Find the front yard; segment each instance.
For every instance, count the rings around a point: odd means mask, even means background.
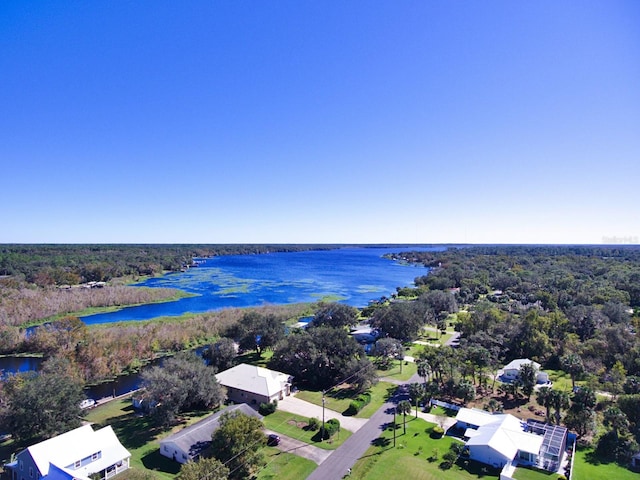
[[[287,436],[318,447],[329,450],[333,450],[339,447],[345,440],[351,436],[351,432],[342,428],[330,439],[322,442],[318,440],[320,434],[318,430],[313,431],[306,428],[309,419],[304,417],[287,412],[281,411],[277,411],[263,418],[264,423],[266,428]]]
[[[448,451],[451,444],[459,441],[451,437],[432,438],[431,431],[435,425],[420,419],[413,418],[407,421],[407,432],[404,436],[401,424],[396,431],[396,448],[393,447],[393,430],[387,428],[354,466],[352,474],[353,478],[368,480],[388,480],[392,471],[392,478],[403,478],[415,480],[474,480],[479,478],[488,479],[498,479],[499,472],[492,471],[474,462],[463,462],[453,465],[449,470],[440,468],[444,454]]]
[[[368,418],[376,412],[394,392],[397,386],[387,382],[379,382],[369,390],[371,394],[371,402],[367,405],[355,416],[359,418]],[[351,400],[357,396],[357,393],[350,388],[346,387],[342,388],[339,387],[332,390],[325,395],[325,407],[329,409],[342,414],[348,410]],[[304,390],[296,393],[296,397],[322,407],[322,391],[317,391]]]

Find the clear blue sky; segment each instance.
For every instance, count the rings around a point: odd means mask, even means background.
[[[602,243],[603,237],[636,238],[640,235],[640,7],[639,1],[297,1],[87,1],[3,0],[0,5],[0,242],[308,243],[455,242],[484,243]]]

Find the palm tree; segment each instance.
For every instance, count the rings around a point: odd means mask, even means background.
[[[503,408],[502,403],[497,400],[493,398],[491,398],[487,403],[486,408],[488,411],[492,413],[497,412],[502,412]]]
[[[536,399],[538,404],[546,408],[546,421],[549,422],[550,420],[550,411],[552,404],[553,391],[550,387],[542,386],[538,391],[536,395]]]
[[[420,360],[417,365],[417,372],[420,377],[422,377],[425,384],[426,385],[428,377],[432,374],[432,370],[431,366],[427,360]]]
[[[416,382],[409,385],[409,394],[415,405],[416,413],[416,419],[418,416],[418,407],[419,401],[423,398],[425,393],[425,386]]]
[[[412,408],[411,403],[407,400],[403,400],[398,403],[397,408],[397,413],[402,414],[403,414],[403,431],[405,435],[406,433],[406,417],[407,413],[410,413]]]
[[[580,356],[574,353],[569,354],[564,356],[560,358],[562,369],[570,375],[572,383],[572,390],[575,390],[575,381],[577,376],[581,375],[584,371],[584,365]]]
[[[561,420],[561,411],[568,408],[570,404],[570,399],[568,393],[561,391],[555,390],[551,390],[552,394],[551,404],[553,405],[555,412],[555,421],[556,425],[559,425]]]

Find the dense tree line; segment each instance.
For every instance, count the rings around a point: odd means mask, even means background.
[[[136,245],[110,245],[104,244],[82,245],[58,245],[6,244],[0,246],[0,276],[12,276],[22,280],[40,285],[53,285],[74,284],[92,281],[107,281],[117,277],[154,275],[167,271],[176,271],[191,264],[194,257],[206,257],[226,255],[297,251],[333,248],[328,245],[272,245],[250,244],[215,245],[195,244],[191,245],[162,245],[158,244]]]

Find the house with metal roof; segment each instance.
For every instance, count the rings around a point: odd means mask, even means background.
[[[494,414],[476,409],[461,408],[456,417],[458,428],[465,428],[466,450],[468,458],[499,468],[518,464],[527,465],[534,465],[552,471],[557,471],[561,459],[566,449],[567,430],[563,427],[522,421],[510,414]]]
[[[536,374],[536,383],[541,384],[549,383],[549,375],[545,372],[541,371],[541,365],[533,360],[527,359],[515,359],[503,367],[503,372],[500,379],[507,382],[515,381],[519,376],[521,366],[525,364],[531,364]]]
[[[124,448],[110,426],[94,431],[90,424],[78,428],[26,448],[17,454],[15,460],[6,466],[11,471],[11,480],[36,480],[40,479],[53,480],[88,480],[97,476],[102,479],[107,479],[129,468],[130,453]]]
[[[246,364],[240,364],[222,372],[216,374],[217,381],[227,389],[227,398],[236,403],[246,403],[256,408],[262,403],[271,403],[275,401],[284,399],[284,397],[290,395],[293,377],[284,373],[264,368]]]
[[[256,417],[262,420],[262,416],[246,404],[241,404],[233,405],[211,415],[190,426],[185,428],[180,431],[165,438],[160,441],[160,453],[164,456],[172,459],[180,463],[185,463],[190,460],[195,460],[206,450],[210,447],[213,433],[217,430],[220,425],[220,418],[223,414],[236,412]]]

